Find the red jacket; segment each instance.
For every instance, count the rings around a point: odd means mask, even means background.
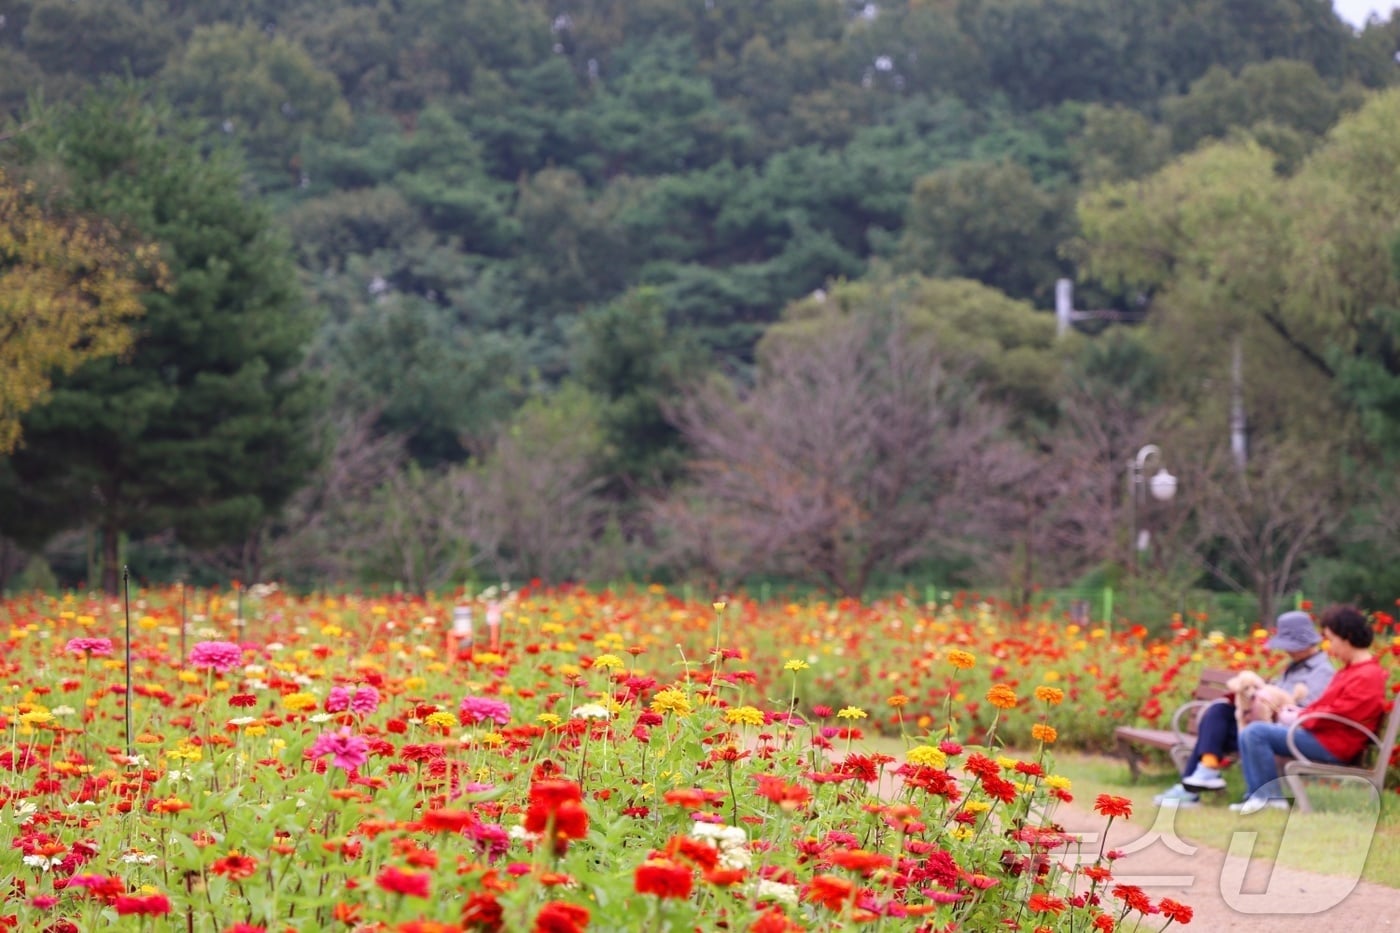
[[[1318,712],[1330,713],[1360,724],[1375,732],[1385,711],[1387,674],[1373,657],[1359,663],[1353,663],[1336,672],[1323,694],[1306,708],[1304,715]],[[1341,723],[1326,719],[1308,719],[1302,723],[1339,762],[1349,763],[1371,743],[1360,731]]]

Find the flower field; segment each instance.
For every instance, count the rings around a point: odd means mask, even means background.
[[[1056,618],[1016,619],[968,596],[936,607],[906,602],[777,604],[688,602],[655,588],[627,595],[567,589],[493,593],[471,600],[473,639],[453,635],[454,608],[469,601],[357,596],[294,598],[277,592],[139,591],[124,601],[78,595],[21,598],[0,604],[4,637],[0,817],[5,884],[0,926],[23,930],[351,931],[800,930],[1156,930],[1190,921],[1191,908],[1114,881],[1113,854],[1085,847],[1056,829],[1054,811],[1074,794],[1055,772],[1052,749],[1106,747],[1114,725],[1168,715],[1203,664],[1272,667],[1259,637],[1233,642],[1178,623],[1171,643],[1146,643],[1140,631],[1083,630]],[[1107,795],[1088,802],[1106,821],[1131,817],[1128,801]],[[1396,647],[1383,637],[1376,652],[1393,666]]]

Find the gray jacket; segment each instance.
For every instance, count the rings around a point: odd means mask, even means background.
[[[1298,705],[1305,706],[1320,697],[1330,682],[1335,672],[1330,660],[1324,652],[1320,651],[1301,661],[1292,662],[1276,677],[1270,682],[1290,692],[1298,682],[1306,684],[1308,691]]]

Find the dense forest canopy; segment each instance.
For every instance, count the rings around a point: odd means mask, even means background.
[[[1335,516],[1279,578],[1262,585],[1226,532],[1176,508],[1148,560],[1168,588],[1207,584],[1276,594],[1303,581],[1375,593],[1390,585],[1365,556],[1376,524],[1347,518],[1384,484],[1394,440],[1395,193],[1382,140],[1400,48],[1400,17],[1353,31],[1324,0],[630,0],[15,0],[0,17],[0,161],[8,184],[53,223],[78,210],[174,253],[175,290],[151,290],[127,356],[86,366],[158,366],[148,343],[215,339],[218,327],[162,337],[165,316],[248,314],[280,337],[241,343],[210,365],[266,395],[226,437],[277,437],[256,419],[280,416],[310,452],[262,464],[268,483],[169,481],[183,492],[159,508],[30,509],[7,525],[9,564],[104,514],[160,571],[401,580],[417,587],[472,576],[771,572],[834,584],[831,572],[808,572],[834,553],[869,554],[870,502],[831,503],[825,543],[773,545],[765,566],[720,505],[700,410],[761,424],[763,399],[785,397],[777,382],[810,378],[783,347],[799,333],[850,346],[852,330],[831,316],[876,315],[933,356],[943,379],[929,397],[955,419],[983,418],[981,514],[962,543],[941,534],[881,551],[860,582],[920,567],[943,578],[1057,585],[1125,559],[1121,465],[1150,433],[1203,471],[1196,490],[1247,481],[1206,467],[1228,420],[1231,340],[1247,345],[1240,381],[1258,451],[1292,449],[1320,436]],[[0,494],[13,504],[33,497],[36,471],[63,460],[51,429],[65,399],[92,390],[95,370],[58,371],[21,427],[28,437],[0,471]],[[235,276],[219,294],[189,297],[213,241],[179,225],[219,202],[232,183],[249,207],[220,233],[262,277]],[[1100,320],[1057,342],[1050,310],[1059,277],[1077,278],[1080,307],[1114,309],[1127,328]],[[73,145],[101,114],[135,107],[147,135],[106,156]],[[187,205],[153,178],[180,146],[207,202]],[[144,178],[139,198],[99,194],[116,177]],[[1304,374],[1272,394],[1264,375],[1282,365]],[[773,450],[749,469],[802,462],[794,451]],[[417,495],[442,501],[430,522],[407,504]],[[557,519],[557,534],[526,526]]]

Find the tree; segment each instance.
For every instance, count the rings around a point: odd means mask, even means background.
[[[65,209],[110,218],[158,245],[169,273],[169,290],[147,292],[128,358],[94,360],[55,382],[50,401],[31,410],[24,423],[28,443],[8,463],[13,499],[0,509],[7,527],[38,541],[58,530],[90,523],[100,531],[104,587],[116,591],[121,536],[174,529],[185,544],[198,547],[247,538],[294,493],[316,461],[306,424],[317,402],[316,384],[298,374],[312,325],[298,294],[286,247],[273,232],[265,210],[244,196],[236,165],[217,153],[205,155],[178,134],[162,114],[128,90],[120,89],[91,97],[71,110],[46,114],[42,132],[27,134],[28,168],[56,181],[47,195]]]
[[[872,307],[897,308],[902,323],[916,338],[930,340],[944,360],[956,360],[961,375],[973,382],[986,399],[1004,406],[1014,428],[1029,429],[1053,423],[1067,347],[1056,341],[1053,317],[985,285],[965,278],[944,279],[913,276],[871,276],[858,281],[834,283],[830,289],[788,307],[782,320],[768,329],[763,344],[784,340],[817,341],[834,314],[855,316]]]
[[[1242,131],[1262,131],[1262,127],[1282,128],[1298,134],[1303,147],[1312,148],[1335,123],[1344,110],[1359,104],[1355,87],[1340,91],[1332,89],[1309,64],[1300,61],[1276,60],[1244,66],[1236,77],[1220,66],[1212,69],[1193,84],[1188,94],[1164,100],[1165,122],[1177,152],[1193,150],[1205,138],[1223,139]]]
[[[132,3],[125,0],[36,0],[23,27],[25,53],[47,72],[56,75],[67,73],[79,75],[90,83],[100,76],[128,74],[138,78],[149,77],[159,70],[176,41],[173,23],[152,3]]]
[[[956,548],[979,523],[996,484],[999,416],[945,366],[933,341],[916,339],[896,315],[870,307],[845,317],[834,316],[809,339],[774,341],[762,347],[757,385],[743,394],[715,384],[686,396],[673,414],[695,454],[690,471],[692,484],[679,492],[693,504],[684,514],[691,529],[701,520],[736,544],[733,554],[750,570],[795,574],[848,595],[861,595],[874,573],[896,571]]]
[[[54,372],[70,373],[85,362],[125,352],[131,345],[130,325],[142,312],[141,293],[144,286],[158,286],[162,266],[148,245],[128,243],[109,225],[79,217],[48,217],[0,172],[0,455],[12,453],[21,440],[21,416],[46,398]]]
[[[298,157],[303,139],[310,134],[332,139],[347,128],[351,117],[334,76],[316,66],[304,49],[281,35],[268,38],[257,26],[216,25],[197,29],[180,56],[165,69],[161,79],[171,98],[188,113],[205,119],[213,133],[230,135],[239,141],[251,161],[266,172],[268,181],[281,188],[301,184],[302,170]]]
[[[575,352],[574,371],[581,385],[602,399],[601,426],[612,457],[605,470],[617,486],[613,492],[630,493],[639,488],[664,487],[675,478],[684,456],[683,443],[673,424],[665,416],[664,405],[697,368],[698,353],[687,341],[672,334],[667,325],[665,309],[656,290],[643,287],[583,317],[579,341]]]
[[[599,422],[596,399],[578,387],[567,385],[554,395],[529,401],[498,434],[494,444],[475,467],[460,475],[460,491],[469,504],[469,535],[479,558],[504,579],[538,577],[550,583],[578,577],[589,568],[589,550],[606,525],[607,508],[600,496],[600,466],[607,453]]]
[[[1304,446],[1288,443],[1280,445],[1257,445],[1246,468],[1240,470],[1224,445],[1218,445],[1200,468],[1188,468],[1182,485],[1196,491],[1194,505],[1201,536],[1197,549],[1212,576],[1234,590],[1253,593],[1259,601],[1260,620],[1274,619],[1280,598],[1298,587],[1308,554],[1316,551],[1346,518],[1345,502],[1332,476],[1332,465]]]
[[[1062,271],[1056,251],[1069,232],[1058,198],[1038,187],[1027,168],[1013,162],[987,163],[967,162],[926,175],[916,183],[896,261],[897,268],[931,276],[971,278],[1025,300],[1047,294]]]

